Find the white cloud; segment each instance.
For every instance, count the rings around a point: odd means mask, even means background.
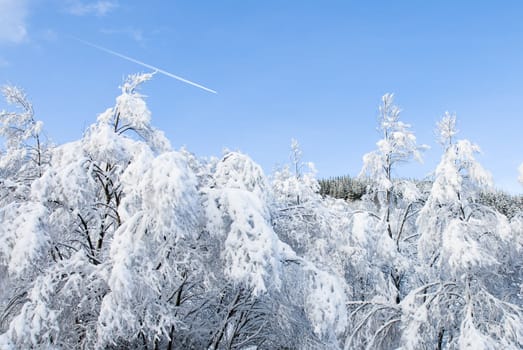
[[[0,43],[19,43],[24,41],[27,37],[27,27],[26,20],[28,9],[28,4],[27,0],[0,0]]]
[[[105,16],[110,12],[118,7],[117,1],[113,0],[81,1],[83,0],[68,0],[66,10],[71,14],[78,16],[92,15],[99,16]]]

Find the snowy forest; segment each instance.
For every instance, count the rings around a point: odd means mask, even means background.
[[[425,147],[419,144],[409,124],[404,122],[391,94],[383,95],[378,108],[376,148],[363,156],[363,166],[358,177],[346,180],[351,195],[334,195],[328,181],[319,182],[313,164],[304,162],[298,141],[291,141],[289,164],[267,176],[248,155],[230,151],[217,158],[201,159],[185,149],[174,150],[161,130],[155,129],[140,86],[155,74],[129,75],[113,107],[100,114],[78,140],[57,146],[48,141],[30,101],[22,89],[8,85],[1,89],[10,108],[0,112],[0,136],[4,143],[0,155],[0,349],[414,349],[523,349],[523,211],[521,198],[501,195],[495,190],[490,173],[476,161],[479,146],[458,136],[455,114],[445,113],[436,127],[442,158],[428,179],[413,181],[393,176],[403,162],[420,161]],[[523,164],[519,180],[523,183]]]

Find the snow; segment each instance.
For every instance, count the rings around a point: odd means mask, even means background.
[[[488,336],[479,331],[474,324],[472,314],[471,305],[467,309],[465,317],[461,324],[461,331],[460,336],[458,342],[459,348],[465,350],[487,350],[494,349],[498,348],[496,341]]]
[[[462,272],[470,269],[480,264],[484,267],[497,263],[497,262],[489,253],[488,247],[482,247],[469,231],[468,225],[460,220],[452,220],[443,232],[442,244],[444,260],[448,262],[452,269]]]
[[[30,262],[38,259],[39,255],[41,255],[48,244],[49,237],[46,231],[44,222],[47,215],[48,214],[45,207],[36,203],[30,203],[20,206],[15,214],[16,216],[12,221],[12,226],[4,228],[15,236],[10,238],[14,243],[11,251],[9,255],[10,259],[8,264],[10,273],[20,274],[26,269],[31,267]]]
[[[421,192],[415,182],[395,179],[392,174],[399,163],[419,158],[422,150],[408,124],[399,120],[401,110],[393,104],[393,94],[384,95],[379,110],[378,126],[383,135],[375,150],[365,154],[362,175],[370,178],[364,197],[354,202],[322,196],[313,163],[304,162],[298,141],[290,141],[290,162],[268,177],[251,158],[239,152],[226,152],[221,158],[201,159],[184,149],[174,150],[161,131],[154,128],[150,111],[138,87],[154,75],[141,74],[128,77],[114,106],[100,115],[79,140],[57,146],[39,142],[43,124],[33,118],[32,107],[22,90],[10,87],[3,90],[16,111],[0,113],[0,135],[7,141],[0,156],[0,348],[5,349],[42,348],[192,348],[213,349],[312,348],[413,349],[441,347],[445,349],[517,349],[523,347],[522,256],[523,211],[516,211],[510,219],[486,204],[481,194],[492,189],[492,177],[475,159],[480,147],[467,140],[456,140],[456,116],[446,113],[438,125],[440,142],[445,146],[428,194]]]
[[[237,153],[227,153],[216,167],[214,175],[214,188],[208,190],[207,209],[211,220],[208,226],[210,233],[224,238],[224,249],[222,255],[226,266],[225,273],[234,281],[243,282],[253,289],[255,294],[266,292],[268,283],[279,286],[280,260],[280,250],[283,245],[278,238],[269,224],[269,213],[267,192],[268,184],[260,168],[244,155]]]
[[[316,269],[310,274],[308,290],[309,294],[305,306],[308,316],[312,323],[315,333],[319,335],[328,335],[333,328],[338,335],[343,333],[347,326],[347,311],[345,306],[346,302],[346,297],[343,286],[334,276],[326,272]]]

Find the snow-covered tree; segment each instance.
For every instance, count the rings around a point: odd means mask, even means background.
[[[41,176],[32,183],[28,200],[16,210],[9,210],[12,216],[7,217],[2,234],[5,239],[2,251],[13,280],[18,279],[20,291],[13,290],[10,301],[19,300],[19,307],[4,310],[4,319],[9,325],[6,332],[1,337],[6,347],[35,346],[47,347],[78,344],[89,347],[107,339],[97,329],[98,319],[102,301],[111,296],[110,289],[115,288],[112,270],[115,266],[112,245],[118,242],[115,232],[119,232],[126,219],[121,208],[123,196],[127,195],[126,185],[134,189],[135,183],[128,185],[122,181],[122,177],[129,165],[134,163],[139,155],[161,148],[165,149],[167,144],[165,138],[148,125],[149,115],[141,96],[135,92],[138,85],[151,75],[131,76],[124,85],[115,107],[102,114],[96,123],[87,130],[82,140],[59,146],[52,151],[50,163]],[[134,132],[149,143],[125,135]],[[20,302],[20,295],[28,295],[24,302]],[[134,336],[121,332],[120,337]],[[123,324],[125,315],[121,314],[119,319]],[[111,337],[110,342],[118,341],[118,337]],[[24,215],[19,216],[20,210],[24,210]]]
[[[322,201],[319,192],[319,184],[316,178],[316,172],[314,164],[301,162],[302,152],[297,141],[293,139],[291,143],[291,155],[290,159],[292,168],[287,165],[276,171],[272,177],[272,191],[274,198],[274,214],[272,215],[273,225],[281,238],[288,243],[300,254],[304,253],[313,242],[313,240],[321,236],[327,222],[323,220],[325,211],[320,215]]]
[[[382,103],[379,108],[378,129],[382,134],[382,138],[377,143],[378,150],[365,154],[363,158],[363,166],[360,176],[369,176],[372,180],[372,186],[377,198],[382,217],[386,227],[386,231],[390,239],[396,238],[399,233],[393,233],[391,213],[396,190],[397,190],[393,177],[393,171],[398,164],[414,159],[421,162],[421,151],[427,146],[418,146],[416,142],[416,138],[410,129],[410,125],[405,123],[400,120],[400,111],[399,107],[393,104],[393,94],[385,94],[382,98]],[[410,185],[407,188],[412,189]]]
[[[19,178],[29,181],[39,176],[43,170],[43,167],[47,162],[46,146],[43,139],[42,134],[43,123],[35,118],[33,106],[23,90],[15,86],[8,85],[3,86],[1,90],[8,104],[15,106],[15,111],[0,111],[0,136],[5,140],[5,146],[2,153],[0,153],[0,173],[5,178],[13,180],[15,175]]]
[[[227,280],[240,288],[235,294],[246,294],[245,290],[250,290],[246,300],[256,297],[264,301],[257,306],[266,309],[263,319],[267,322],[260,331],[277,347],[286,344],[284,334],[300,335],[299,344],[314,344],[318,338],[332,345],[337,343],[336,333],[344,331],[345,319],[345,299],[343,287],[336,277],[317,267],[312,262],[297,255],[293,249],[279,238],[276,232],[281,233],[280,228],[271,224],[271,216],[277,215],[281,207],[277,204],[273,205],[274,200],[269,184],[260,167],[242,153],[229,152],[214,167],[213,179],[206,193],[207,230],[219,246],[224,275]],[[296,206],[296,193],[291,191],[286,193],[281,192],[277,195],[284,203]],[[229,336],[223,335],[225,326],[234,328],[235,317],[227,317],[216,339],[223,341]],[[269,330],[273,320],[278,322],[280,329],[280,336],[275,338]],[[274,300],[287,305],[287,307],[267,312],[273,308]],[[256,314],[245,313],[246,321],[254,322]],[[305,205],[310,200],[309,196],[303,196],[299,206]],[[275,187],[281,190],[295,188],[283,185]],[[293,182],[296,178],[293,174],[291,177]],[[242,340],[241,334],[236,340]],[[285,220],[292,220],[288,215]],[[280,220],[281,225],[287,225]]]
[[[3,86],[2,92],[8,104],[14,106],[14,111],[0,111],[0,136],[5,143],[0,150],[0,219],[2,223],[0,227],[0,269],[1,273],[0,302],[2,312],[0,320],[0,329],[4,330],[12,314],[18,312],[27,299],[28,281],[36,276],[39,271],[35,262],[42,257],[49,246],[48,226],[39,218],[48,214],[46,208],[31,196],[31,186],[48,166],[49,148],[43,140],[42,133],[43,122],[35,120],[33,107],[23,90],[13,86]]]
[[[370,185],[358,206],[352,213],[348,232],[353,251],[350,259],[353,277],[348,283],[353,286],[352,299],[349,303],[350,317],[348,330],[344,345],[344,349],[359,348],[387,348],[400,346],[401,312],[400,304],[409,291],[413,278],[413,259],[415,255],[415,247],[408,241],[414,226],[414,218],[419,206],[421,194],[415,184],[409,181],[394,179],[394,171],[398,165],[412,159],[421,160],[421,152],[425,146],[418,146],[409,125],[400,120],[400,110],[393,102],[393,94],[387,94],[382,97],[382,103],[379,108],[378,129],[382,134],[382,139],[377,142],[378,149],[363,156],[364,165],[360,174]]]
[[[473,201],[480,189],[491,186],[492,182],[491,176],[476,160],[474,155],[480,151],[479,147],[467,140],[459,140],[454,143],[451,137],[456,134],[455,128],[449,131],[447,122],[449,118],[448,113],[439,124],[440,138],[445,146],[445,151],[440,162],[437,167],[434,176],[434,180],[431,192],[418,218],[421,235],[419,242],[420,257],[431,265],[439,261],[447,261],[444,257],[440,256],[443,236],[442,232],[452,220],[465,222],[479,210]],[[451,117],[452,125],[455,125],[455,117]]]
[[[207,192],[207,215],[210,220],[207,226],[210,234],[220,238],[223,242],[223,256],[225,273],[233,280],[250,288],[256,293],[261,293],[278,286],[280,279],[280,257],[288,247],[281,243],[270,225],[269,198],[269,185],[260,167],[243,154],[231,152],[225,155],[217,164],[213,175],[214,183]]]
[[[180,323],[178,316],[182,301],[190,298],[183,288],[189,283],[201,280],[202,268],[198,240],[201,229],[200,205],[196,179],[183,155],[177,152],[167,152],[155,157],[152,152],[145,150],[133,160],[122,176],[123,199],[118,211],[123,224],[115,231],[110,250],[107,269],[109,293],[104,296],[98,321],[98,337],[102,344],[121,344],[122,338],[127,342],[142,336],[151,344],[173,336],[171,329]]]
[[[30,188],[33,182],[41,176],[48,163],[49,150],[41,135],[43,122],[35,120],[33,106],[22,89],[12,86],[3,86],[2,92],[7,102],[15,107],[15,111],[0,111],[0,135],[3,139],[5,145],[0,151],[0,217],[4,224],[0,229],[3,238],[0,244],[0,257],[12,271],[16,270],[20,271],[26,268],[26,255],[33,256],[45,245],[45,227],[36,218],[46,212],[44,207],[30,198]],[[41,236],[34,232],[41,232]]]
[[[443,116],[440,121],[437,122],[436,134],[437,140],[445,149],[454,143],[454,136],[459,132],[456,126],[456,115],[452,114],[447,111]]]
[[[479,147],[467,140],[452,141],[455,134],[455,117],[445,116],[439,126],[442,143],[446,148],[441,160],[435,171],[432,190],[417,220],[420,236],[418,243],[421,266],[419,278],[427,283],[410,293],[405,302],[405,325],[404,340],[408,348],[416,349],[434,345],[439,349],[450,348],[490,349],[500,345],[504,348],[516,349],[522,346],[522,309],[513,303],[515,295],[510,296],[510,289],[499,287],[512,283],[509,271],[505,267],[517,248],[512,245],[512,232],[506,217],[474,201],[478,191],[491,184],[491,177],[475,159],[474,154],[479,152]]]

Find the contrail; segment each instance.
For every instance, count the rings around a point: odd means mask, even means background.
[[[159,68],[140,61],[119,53],[111,50],[89,42],[75,37],[70,36],[74,39],[84,44],[118,57],[156,71],[167,76],[183,82],[199,88],[212,93],[217,94],[217,91],[211,89],[197,83],[191,81],[184,78],[171,73]]]

